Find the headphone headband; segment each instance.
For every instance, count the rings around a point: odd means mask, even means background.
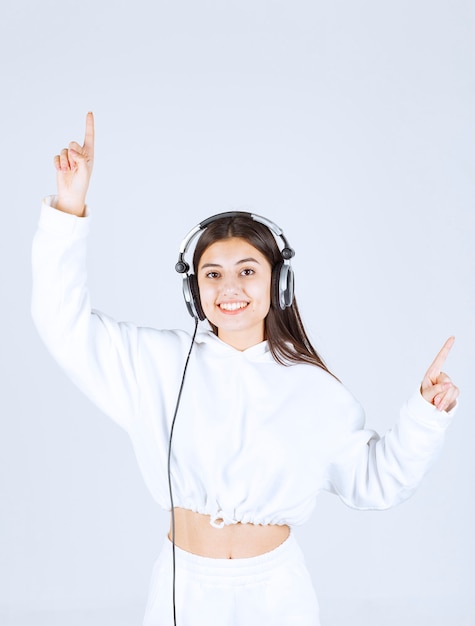
[[[179,251],[179,257],[174,269],[179,273],[187,273],[190,268],[189,264],[185,261],[184,257],[192,242],[199,233],[214,222],[224,218],[244,217],[262,224],[268,228],[275,236],[283,241],[284,247],[281,251],[283,259],[290,260],[295,254],[284,234],[281,228],[276,224],[270,220],[262,216],[248,212],[238,211],[230,211],[216,214],[205,219],[189,231],[181,243]]]
[[[244,217],[264,225],[275,237],[283,242],[284,246],[281,250],[282,260],[279,265],[276,280],[275,298],[279,307],[283,310],[291,305],[293,301],[294,287],[293,271],[290,264],[290,260],[295,254],[281,228],[270,220],[262,216],[252,213],[240,211],[231,211],[216,214],[205,219],[188,232],[180,245],[178,261],[175,265],[175,270],[181,274],[186,274],[183,280],[183,293],[189,313],[196,319],[206,319],[199,299],[199,292],[196,278],[193,274],[189,274],[190,266],[185,259],[185,255],[196,236],[211,224],[221,219],[239,217]]]

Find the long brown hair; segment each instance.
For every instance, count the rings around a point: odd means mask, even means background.
[[[271,232],[265,225],[244,216],[236,217],[225,217],[212,222],[203,232],[197,242],[193,256],[193,264],[195,275],[197,275],[200,259],[206,249],[217,241],[233,238],[240,238],[245,240],[263,254],[269,262],[273,270],[271,290],[271,304],[268,314],[265,319],[265,337],[268,342],[271,353],[276,361],[283,365],[302,363],[315,365],[332,374],[309,340],[301,319],[295,297],[291,306],[282,310],[276,300],[274,292],[274,285],[276,281],[275,268],[279,266],[283,259],[275,238]],[[218,328],[211,324],[216,335]]]

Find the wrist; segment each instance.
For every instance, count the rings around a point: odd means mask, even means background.
[[[79,217],[83,217],[85,213],[85,203],[84,199],[80,199],[63,195],[58,194],[53,207],[63,212],[75,215]]]

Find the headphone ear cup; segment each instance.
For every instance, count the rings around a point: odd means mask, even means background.
[[[281,272],[280,279],[283,292],[283,296],[285,307],[289,307],[293,304],[294,296],[294,273],[290,263],[284,262]]]
[[[195,275],[191,274],[183,279],[183,293],[188,312],[195,319],[202,321],[206,318],[201,304],[197,280]]]
[[[282,261],[274,267],[272,278],[272,302],[275,308],[279,308],[282,310],[292,305],[294,296],[294,275],[290,263]]]
[[[194,306],[196,313],[196,317],[201,321],[205,320],[206,318],[205,314],[202,307],[201,302],[199,291],[198,282],[196,277],[193,273],[189,277],[190,283],[190,287],[193,299]]]

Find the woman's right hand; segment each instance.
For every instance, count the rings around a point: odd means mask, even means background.
[[[67,148],[63,149],[60,154],[54,157],[54,164],[56,169],[57,189],[57,201],[56,208],[65,212],[80,216],[84,214],[86,196],[93,167],[94,149],[94,121],[93,114],[89,112],[86,119],[86,127],[84,143],[82,146],[72,140]]]

